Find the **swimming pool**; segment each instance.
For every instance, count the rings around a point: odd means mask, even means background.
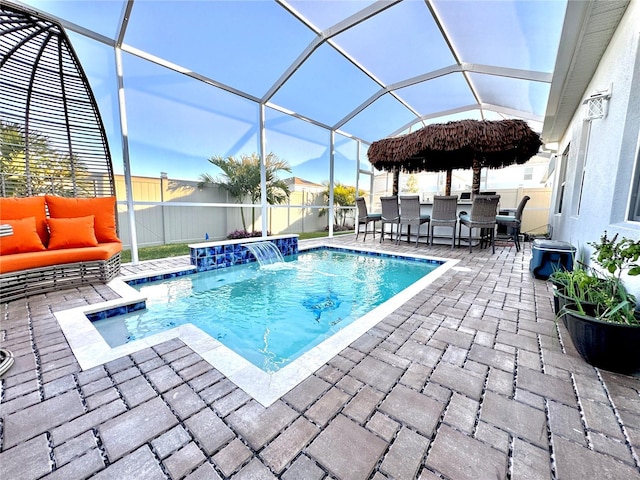
[[[104,302],[53,312],[80,367],[84,370],[92,368],[168,341],[179,342],[183,344],[258,402],[265,407],[269,406],[311,375],[359,338],[380,323],[383,319],[397,311],[407,302],[456,266],[459,261],[454,259],[425,257],[417,250],[400,256],[429,261],[444,262],[439,267],[340,330],[287,365],[274,372],[266,372],[192,324],[180,325],[165,331],[115,347],[110,347],[92,323],[90,318],[103,318],[144,306],[145,297],[129,284],[186,275],[191,277],[196,269],[195,265],[177,265],[163,269],[154,268],[152,272],[147,272],[115,278],[107,285],[118,297]],[[349,247],[348,250],[374,256],[379,255],[393,257],[398,256],[397,252],[375,249]],[[300,248],[301,253],[314,249],[323,248],[335,248],[334,244]]]
[[[444,262],[424,258],[404,257],[323,248],[288,256],[285,263],[261,267],[254,263],[133,286],[148,299],[144,310],[92,322],[111,348],[142,339],[159,332],[189,323],[194,325],[264,371],[271,373],[277,371],[440,266]]]

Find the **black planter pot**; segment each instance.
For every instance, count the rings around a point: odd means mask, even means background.
[[[575,308],[575,301],[573,298],[566,295],[560,290],[556,290],[554,293],[554,306],[556,315],[560,315],[564,324],[566,328],[567,326],[565,315],[561,313],[564,307],[571,308]],[[597,304],[583,301],[581,305],[587,316],[596,316],[597,308]]]
[[[590,364],[599,368],[619,373],[632,373],[640,368],[640,326],[636,326],[606,322],[568,310],[563,318],[575,347],[583,358]]]
[[[559,295],[562,295],[561,290],[557,289],[559,288],[554,288],[553,292],[553,296],[554,312],[557,315],[560,311],[561,308]]]
[[[557,315],[561,308],[559,299],[559,295],[565,295],[565,286],[561,283],[554,281],[553,277],[549,279],[549,280],[553,286],[553,293],[554,311]]]
[[[570,302],[567,296],[563,294],[560,290],[554,290],[554,295],[553,297],[555,314],[557,319],[558,315],[561,318],[564,325],[566,328],[566,322],[564,313],[561,313],[564,306]]]

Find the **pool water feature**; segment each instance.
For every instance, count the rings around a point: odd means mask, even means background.
[[[422,258],[402,257],[322,248],[287,257],[285,262],[261,267],[253,263],[185,276],[167,281],[149,283],[134,286],[147,298],[147,309],[93,322],[110,346],[115,347],[189,322],[266,372],[275,372],[400,292],[438,267],[443,262]]]
[[[280,263],[284,262],[284,257],[272,241],[262,241],[258,242],[248,243],[244,245],[246,249],[250,251],[255,256],[257,261],[260,266],[269,265],[276,263]]]

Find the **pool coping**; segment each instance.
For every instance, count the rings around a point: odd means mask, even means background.
[[[322,248],[328,248],[395,257],[410,257],[443,262],[439,267],[333,335],[292,362],[276,372],[268,373],[262,370],[192,324],[183,325],[114,348],[110,347],[87,317],[89,314],[145,301],[146,297],[125,282],[150,276],[150,272],[115,278],[107,285],[122,298],[57,312],[55,316],[81,368],[85,370],[105,363],[174,338],[178,338],[245,392],[265,407],[269,406],[312,374],[345,348],[457,264],[460,260],[410,253],[403,253],[367,248],[343,248],[328,244],[300,248],[300,252]],[[151,276],[175,273],[194,269],[187,266],[159,271],[153,271]]]

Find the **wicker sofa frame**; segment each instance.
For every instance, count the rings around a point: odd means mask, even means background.
[[[50,194],[66,197],[82,198],[115,196],[115,185],[111,158],[104,126],[91,87],[67,34],[59,23],[31,9],[0,2],[0,131],[3,149],[0,165],[0,197],[26,197]],[[45,266],[0,274],[0,301],[5,302],[29,296],[95,282],[108,282],[119,274],[120,266],[120,252],[107,259],[94,260]]]
[[[0,304],[31,296],[98,282],[108,282],[117,276],[120,271],[121,258],[119,253],[109,259],[62,264],[7,273],[0,275]]]

